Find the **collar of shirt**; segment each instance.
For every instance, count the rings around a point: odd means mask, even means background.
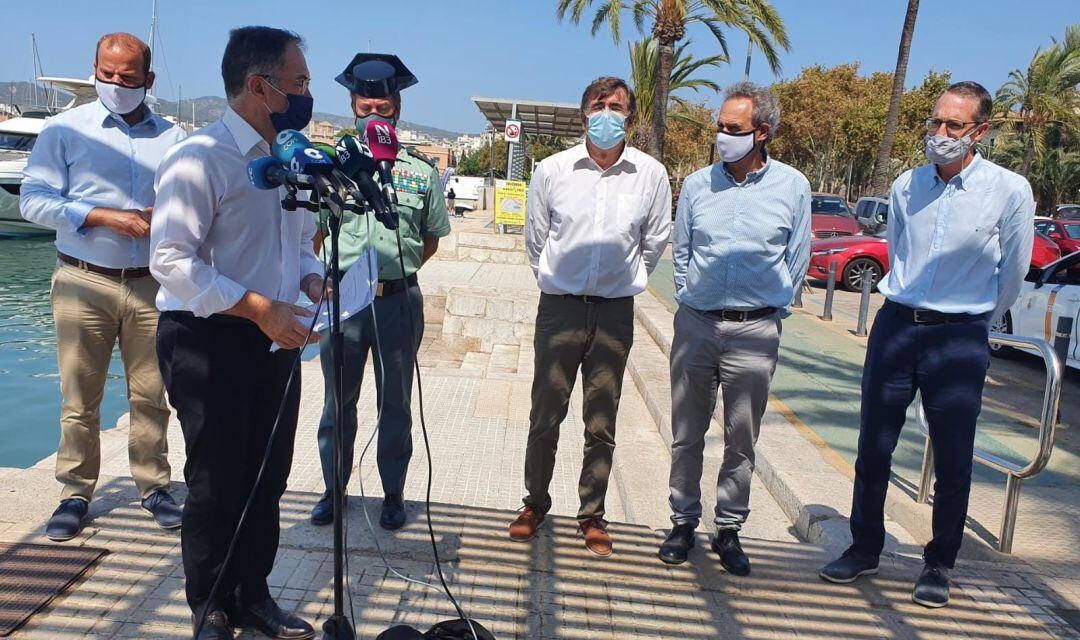
[[[269,146],[259,133],[245,120],[230,107],[227,107],[222,117],[222,121],[232,137],[238,149],[242,155],[247,156],[253,148],[257,147],[267,155],[269,151]]]
[[[611,165],[608,169],[602,170],[596,162],[589,154],[586,142],[583,142],[577,147],[578,157],[573,166],[573,170],[588,169],[598,171],[603,174],[613,171],[624,163],[636,169],[636,164],[633,159],[632,155],[635,151],[628,144],[624,144],[623,150],[616,162]]]
[[[984,162],[980,154],[976,152],[971,162],[956,176],[950,180],[956,187],[965,191],[974,183],[974,178]],[[935,187],[939,185],[945,186],[945,182],[938,173],[937,166],[931,163],[926,167],[928,167],[932,183],[928,186]]]
[[[729,180],[734,184],[743,184],[755,182],[762,178],[768,170],[771,164],[771,160],[767,153],[763,151],[765,158],[765,164],[759,170],[748,172],[745,179],[741,183],[735,180],[731,173],[728,170],[727,163],[721,162],[718,163]]]
[[[139,122],[134,125],[129,125],[121,115],[114,113],[107,109],[99,99],[94,102],[95,108],[99,114],[103,126],[109,126],[110,122],[116,124],[123,130],[127,131],[146,126],[152,127],[156,130],[160,130],[158,123],[158,119],[149,108],[144,104],[140,106],[141,112],[143,117]]]

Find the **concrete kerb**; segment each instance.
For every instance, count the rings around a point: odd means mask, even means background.
[[[756,473],[793,524],[798,535],[806,541],[822,545],[835,553],[848,547],[851,541],[846,514],[849,510],[853,482],[836,468],[772,402],[765,415],[756,451]],[[668,365],[673,335],[673,313],[650,292],[636,298],[635,313],[641,332],[653,340],[636,340],[628,362],[628,370],[644,399],[669,449],[672,441],[670,417],[671,397]],[[888,519],[886,525],[887,534],[886,552],[919,553],[921,548],[907,530]],[[718,402],[712,427],[706,437],[706,455],[723,456],[723,410]]]

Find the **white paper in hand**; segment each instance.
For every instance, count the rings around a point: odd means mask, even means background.
[[[343,321],[358,313],[372,303],[377,286],[377,256],[374,249],[368,249],[347,272],[341,280],[339,292],[341,309],[341,320]],[[321,312],[315,320],[314,331],[321,332],[329,328],[332,301],[329,297],[321,306]],[[297,320],[305,326],[310,326],[314,318],[297,315]],[[312,303],[304,307],[313,313],[320,306],[316,303]],[[271,347],[271,351],[277,351],[280,347],[275,342]]]

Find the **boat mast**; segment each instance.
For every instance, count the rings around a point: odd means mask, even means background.
[[[156,39],[157,9],[157,0],[152,0],[152,13],[150,30],[149,45],[151,57],[151,67],[150,71],[153,71],[154,57],[154,50]]]

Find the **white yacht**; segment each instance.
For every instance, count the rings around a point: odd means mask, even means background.
[[[23,220],[19,210],[19,194],[23,170],[34,144],[48,117],[61,111],[95,100],[96,96],[93,82],[88,79],[49,77],[38,77],[38,81],[73,95],[72,99],[65,105],[28,110],[16,117],[0,122],[0,237],[25,237],[39,235],[44,236],[54,234],[53,230]]]

